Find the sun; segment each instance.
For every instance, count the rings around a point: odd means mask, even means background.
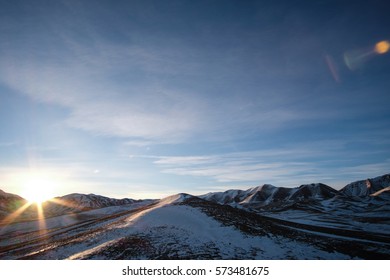
[[[54,197],[54,191],[57,185],[55,181],[50,179],[47,177],[40,175],[33,175],[27,177],[22,186],[23,188],[21,195],[31,203],[41,203]]]

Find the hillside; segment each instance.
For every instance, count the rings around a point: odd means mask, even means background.
[[[0,226],[0,259],[388,259],[390,255],[390,201],[388,184],[390,175],[378,177],[351,183],[339,191],[322,184],[302,185],[296,188],[280,188],[270,185],[264,185],[246,190],[231,190],[197,196],[181,193],[158,200],[113,199],[93,194],[72,194],[58,198],[49,203],[44,204],[44,211],[54,215],[40,220],[4,222]],[[1,192],[4,212],[15,201],[19,203],[25,201],[17,196]]]

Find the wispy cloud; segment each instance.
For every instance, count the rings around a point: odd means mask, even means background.
[[[135,140],[129,140],[123,143],[126,146],[145,147],[147,147],[156,143],[156,142],[148,140],[137,139]]]
[[[21,62],[16,56],[12,58],[4,58],[0,66],[1,79],[6,85],[39,101],[65,107],[71,111],[66,123],[70,126],[105,135],[125,137],[138,137],[146,139],[177,139],[198,130],[202,117],[201,100],[184,92],[175,92],[166,88],[143,84],[142,86],[132,85],[131,82],[121,86],[116,85],[111,76],[122,71],[122,60],[113,63],[108,57],[107,53],[94,58],[95,63],[83,62],[76,59],[58,65],[50,59],[43,61],[36,58]],[[127,61],[127,67],[132,67],[132,62],[124,56],[123,60]]]
[[[384,161],[386,162],[379,163],[363,164],[359,164],[354,166],[350,166],[342,168],[340,168],[340,170],[343,174],[347,174],[348,176],[352,176],[356,178],[358,178],[364,174],[364,175],[369,176],[377,176],[390,173],[390,158],[386,160]]]
[[[176,157],[159,159],[154,162],[161,167],[163,173],[188,176],[198,176],[211,178],[220,183],[265,182],[273,182],[280,181],[282,178],[289,179],[289,184],[294,184],[294,179],[299,173],[302,176],[312,173],[314,168],[312,164],[302,161],[292,161],[291,157],[283,159],[272,159],[259,153],[254,152],[253,155],[246,153],[226,154],[207,158],[205,157],[200,158],[196,157]]]
[[[152,86],[133,86],[129,84],[120,87],[114,84],[108,85],[111,73],[105,72],[90,76],[89,67],[79,72],[81,66],[75,62],[69,65],[56,66],[50,62],[28,61],[21,64],[17,61],[4,63],[4,59],[0,69],[2,83],[41,102],[49,103],[67,108],[70,113],[66,122],[69,126],[100,134],[119,137],[151,139],[166,142],[175,142],[189,139],[190,137],[204,133],[204,137],[220,133],[229,134],[243,125],[265,128],[278,126],[286,122],[295,121],[305,116],[286,110],[282,111],[272,110],[258,112],[252,111],[240,111],[239,107],[231,108],[221,105],[216,107],[200,94],[196,95],[180,90],[176,91],[156,85]],[[227,117],[225,112],[230,112]]]
[[[174,165],[189,165],[193,166],[194,165],[205,164],[209,164],[218,162],[220,159],[216,156],[172,156],[170,157],[157,157],[157,160],[153,162],[160,165],[176,166]]]
[[[17,144],[16,142],[0,142],[0,147],[8,147],[13,146]]]
[[[2,45],[0,55],[0,81],[9,87],[38,101],[64,107],[69,113],[64,123],[72,127],[98,134],[140,140],[148,142],[175,143],[197,138],[222,139],[244,134],[250,131],[281,129],[289,124],[321,118],[327,118],[331,115],[318,114],[288,105],[291,98],[273,88],[263,86],[254,93],[252,88],[247,92],[240,89],[224,93],[227,89],[222,86],[225,82],[221,79],[211,80],[208,86],[201,86],[210,75],[222,75],[223,80],[241,73],[231,68],[226,69],[226,61],[221,60],[214,70],[208,73],[209,61],[213,54],[184,44],[160,46],[110,42],[104,39],[87,20],[81,24],[85,40],[81,40],[68,28],[61,28],[61,22],[56,22],[55,44],[50,41],[43,45],[39,45],[39,40],[28,41],[28,46],[18,44],[12,48]],[[238,62],[242,54],[238,53],[231,60]],[[69,27],[70,22],[65,22],[62,26]],[[212,86],[218,88],[210,93]]]
[[[241,185],[270,183],[279,186],[294,187],[304,183],[322,182],[330,184],[336,187],[341,187],[349,182],[350,178],[361,179],[365,176],[381,175],[388,172],[388,163],[376,164],[358,164],[363,159],[368,155],[365,151],[357,152],[353,158],[348,157],[348,152],[342,151],[345,147],[342,142],[332,141],[322,141],[309,144],[305,147],[301,145],[293,145],[283,148],[234,153],[230,153],[207,156],[189,156],[155,157],[153,161],[159,167],[163,173],[185,176],[202,177],[212,179],[217,183],[221,183],[229,185]]]

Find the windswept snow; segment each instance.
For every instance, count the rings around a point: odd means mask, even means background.
[[[165,203],[157,206],[137,216],[128,218],[121,223],[109,228],[104,236],[104,242],[96,242],[100,245],[87,248],[83,251],[70,256],[69,259],[77,259],[92,258],[103,259],[110,256],[104,255],[115,243],[120,242],[124,236],[137,236],[149,241],[149,245],[157,251],[164,254],[168,258],[181,258],[196,257],[231,259],[229,258],[282,259],[287,258],[310,259],[320,257],[330,259],[349,258],[341,253],[328,253],[301,242],[292,241],[285,238],[273,236],[251,236],[244,233],[231,226],[224,225],[195,208],[183,205],[170,205]],[[125,251],[130,248],[121,248]]]
[[[227,226],[197,208],[182,203],[189,196],[185,195],[178,195],[162,200],[158,203],[136,209],[125,215],[106,220],[97,220],[90,224],[77,224],[63,230],[57,228],[49,243],[47,238],[25,241],[25,245],[21,246],[10,247],[5,255],[0,254],[0,258],[57,259],[163,259],[291,259],[347,259],[351,257],[339,252],[328,252],[315,245],[286,237],[272,234],[264,235],[249,234],[245,233],[234,226]],[[230,217],[235,220],[240,217]]]

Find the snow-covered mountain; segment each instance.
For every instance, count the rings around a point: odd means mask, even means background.
[[[353,199],[366,198],[374,196],[387,196],[390,184],[390,174],[377,177],[376,178],[359,181],[351,183],[338,191],[324,184],[319,183],[302,185],[295,188],[276,187],[272,185],[267,184],[246,190],[237,190],[235,189],[222,192],[209,193],[198,197],[221,204],[225,204],[238,207],[239,206],[255,209],[261,209],[266,210],[284,208],[299,203],[312,203],[324,201],[334,198],[338,198],[343,197],[345,199],[349,198]]]
[[[132,199],[127,198],[121,199],[116,199],[98,195],[92,194],[84,194],[75,193],[67,195],[61,197],[57,197],[44,203],[43,207],[45,214],[52,216],[56,215],[60,215],[72,212],[72,213],[107,207],[125,205],[133,203],[137,201]]]
[[[364,197],[372,195],[378,195],[381,193],[383,193],[382,190],[385,189],[390,186],[390,174],[385,175],[370,179],[357,181],[349,184],[340,190],[340,193],[346,196],[353,197]]]
[[[353,183],[338,191],[322,184],[303,185],[296,188],[280,188],[270,185],[265,185],[245,190],[232,190],[204,195],[199,197],[182,193],[157,200],[136,201],[129,199],[120,200],[94,195],[73,194],[58,198],[44,205],[45,220],[16,222],[10,224],[0,223],[0,259],[390,259],[390,215],[389,174],[372,179]],[[7,194],[3,197],[14,197]]]
[[[358,230],[354,228],[345,229],[298,223],[267,216],[226,205],[219,204],[186,194],[178,194],[147,204],[132,203],[133,207],[125,206],[114,206],[116,211],[112,212],[112,207],[89,211],[87,215],[80,214],[76,219],[71,215],[47,219],[45,225],[46,231],[33,229],[40,226],[38,223],[25,223],[13,224],[0,230],[0,259],[207,259],[361,259],[387,259],[390,255],[390,236],[374,230]]]
[[[106,207],[126,205],[132,204],[136,202],[140,202],[141,201],[128,198],[120,199],[111,198],[99,195],[91,194],[84,194],[74,193],[60,197],[57,197],[42,203],[42,210],[45,217],[52,217],[72,213],[76,213],[94,209],[98,209]],[[38,213],[35,205],[30,205],[27,200],[17,195],[11,194],[0,190],[0,218],[5,218],[17,210],[23,208],[23,210],[14,220],[16,221],[36,219],[38,218]]]
[[[93,209],[112,206],[118,206],[133,203],[137,200],[127,198],[121,199],[116,199],[94,194],[84,194],[75,193],[56,198],[65,203],[73,205],[80,208]]]
[[[322,184],[318,184],[302,185],[296,188],[290,188],[276,187],[272,185],[266,184],[265,185],[249,189],[245,191],[243,190],[230,190],[223,192],[210,193],[200,196],[201,198],[221,204],[226,204],[234,206],[239,206],[237,205],[253,208],[266,208],[290,205],[297,202],[304,201],[320,200],[332,198],[338,194],[338,192],[329,186]]]
[[[302,185],[296,188],[280,188],[270,185],[265,185],[245,190],[230,190],[223,192],[210,193],[199,197],[209,201],[257,213],[267,217],[299,224],[303,227],[310,226],[316,226],[336,229],[343,229],[361,231],[390,232],[390,175],[386,174],[375,178],[353,182],[338,191],[324,184],[318,184]]]

